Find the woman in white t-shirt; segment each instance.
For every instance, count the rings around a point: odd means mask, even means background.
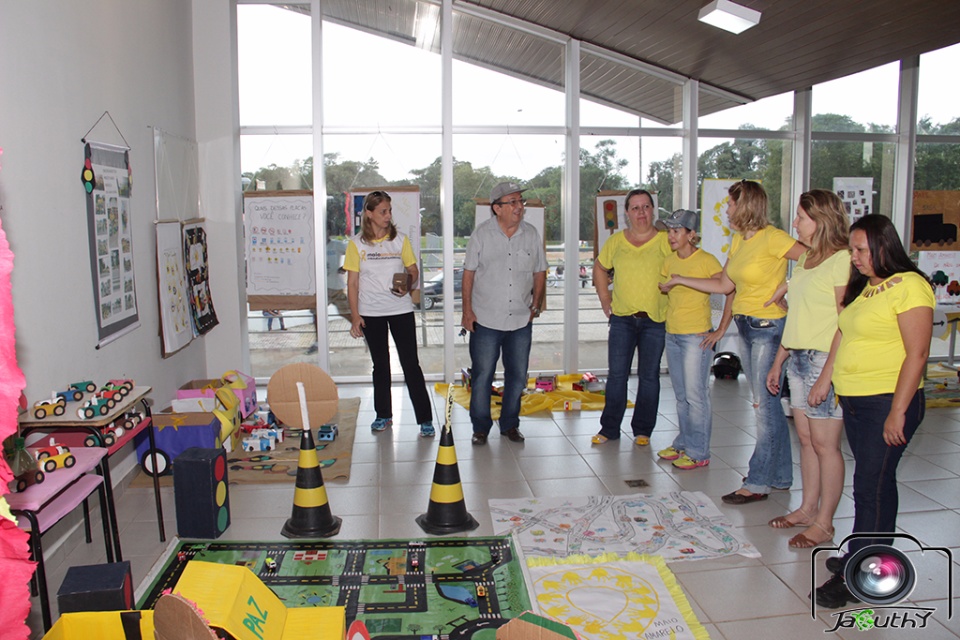
[[[794,511],[768,521],[769,526],[780,529],[804,527],[803,531],[790,538],[788,545],[792,548],[810,548],[827,543],[834,535],[833,518],[842,492],[844,480],[844,463],[840,448],[842,426],[842,413],[830,381],[833,370],[832,344],[839,341],[838,318],[850,273],[849,225],[843,203],[834,192],[816,189],[801,194],[793,226],[801,243],[810,248],[799,258],[787,288],[790,306],[780,347],[766,380],[766,385],[771,394],[779,394],[784,362],[790,387],[790,404],[800,445],[800,464],[802,480],[802,502]]]
[[[418,281],[419,273],[410,241],[392,222],[391,197],[385,191],[371,191],[364,199],[361,232],[350,238],[345,254],[344,267],[348,274],[347,280],[348,298],[352,317],[351,336],[366,339],[373,363],[374,403],[377,417],[371,425],[372,430],[381,432],[392,425],[391,371],[388,332],[392,335],[422,437],[435,436],[430,402],[417,353],[416,328],[412,302],[408,294],[412,284]]]

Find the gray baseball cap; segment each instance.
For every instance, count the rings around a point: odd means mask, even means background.
[[[503,182],[498,184],[491,190],[490,199],[491,204],[498,202],[503,197],[512,193],[522,192],[526,190],[516,183],[512,182]]]
[[[668,217],[662,220],[658,220],[655,225],[658,229],[683,228],[699,233],[699,217],[697,213],[690,210],[678,209]]]

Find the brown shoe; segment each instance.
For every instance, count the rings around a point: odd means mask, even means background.
[[[518,428],[513,428],[509,430],[500,434],[506,437],[510,440],[514,442],[522,442],[526,439],[519,430]]]
[[[474,432],[472,438],[472,445],[485,445],[487,441],[487,434],[478,432]]]

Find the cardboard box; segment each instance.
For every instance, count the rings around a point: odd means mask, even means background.
[[[240,414],[242,418],[247,418],[258,409],[256,386],[254,378],[237,371],[228,371],[218,379],[203,379],[191,380],[181,386],[171,404],[173,411],[180,412],[212,412],[216,407],[216,390],[225,387],[231,389],[240,401]]]
[[[497,629],[495,636],[496,640],[573,640],[579,637],[569,626],[557,621],[527,611]]]
[[[268,403],[272,412],[281,423],[296,428],[302,428],[303,424],[297,382],[302,382],[304,386],[309,424],[314,429],[323,424],[332,422],[338,411],[338,395],[336,386],[331,377],[317,366],[306,363],[293,363],[280,368],[271,378],[268,384]]]
[[[141,638],[149,639],[154,637],[154,611],[149,610],[141,611],[122,611],[65,613],[56,621],[48,632],[43,636],[43,640],[89,640],[93,638],[100,640],[127,640],[131,637],[126,631],[139,630]]]
[[[170,407],[163,411],[152,413],[152,423],[157,451],[162,459],[157,465],[162,474],[168,472],[175,458],[190,447],[211,448],[224,448],[228,453],[239,447],[239,419],[231,421],[231,409],[222,408],[209,412],[174,412]],[[147,430],[142,430],[134,439],[138,460],[145,469],[144,460],[149,451],[149,440]],[[232,432],[225,428],[224,421],[236,426]],[[234,398],[232,416],[236,416],[237,402]],[[221,394],[235,398],[229,391],[223,390]]]
[[[61,614],[73,612],[92,611],[111,611],[132,609],[135,605],[131,573],[131,565],[129,561],[122,562],[69,567],[57,594],[58,609]]]

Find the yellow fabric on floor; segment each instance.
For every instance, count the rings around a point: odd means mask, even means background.
[[[581,403],[580,410],[602,410],[605,402],[605,396],[601,394],[582,391],[574,391],[571,386],[582,378],[582,374],[565,374],[557,376],[558,382],[558,390],[547,392],[527,392],[521,398],[520,416],[543,411],[565,411],[564,403],[568,401],[577,401]],[[453,394],[453,400],[465,408],[469,409],[471,392],[461,386],[455,386]],[[499,419],[501,398],[494,393],[491,398],[491,415],[494,420]],[[435,383],[435,391],[442,396],[446,396],[447,390],[449,385],[445,383]],[[536,378],[529,378],[528,383],[528,390],[533,390]],[[628,402],[628,407],[633,407],[632,403]]]

